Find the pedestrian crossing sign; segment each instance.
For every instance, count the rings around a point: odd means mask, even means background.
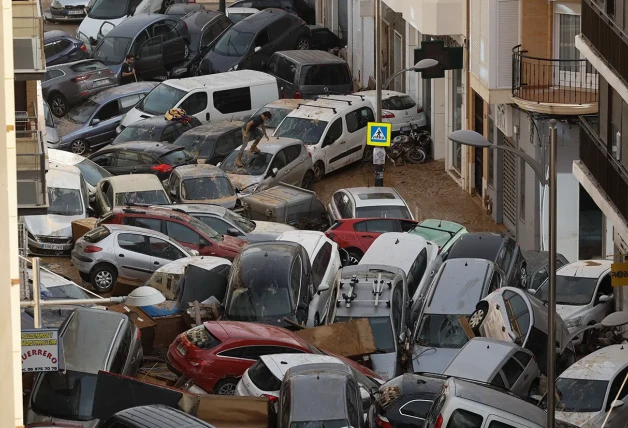
[[[391,124],[387,123],[369,122],[367,128],[368,139],[367,140],[367,145],[376,146],[381,146],[386,147],[390,146],[391,138]]]

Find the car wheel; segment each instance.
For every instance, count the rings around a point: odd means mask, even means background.
[[[303,36],[297,40],[296,47],[297,50],[309,50],[311,46],[310,38]]]
[[[304,189],[311,190],[313,184],[315,180],[314,172],[312,170],[308,170],[305,174],[302,181],[301,187]]]
[[[62,117],[66,114],[68,107],[67,102],[65,98],[62,94],[56,92],[49,100],[49,105],[52,112],[56,117]]]
[[[519,280],[520,282],[520,288],[524,289],[527,288],[527,273],[526,264],[522,263],[520,267],[520,276]]]
[[[237,387],[238,380],[234,378],[225,378],[216,383],[214,390],[214,394],[221,395],[235,395],[236,385]]]
[[[321,180],[324,174],[324,168],[325,170],[324,164],[322,161],[318,161],[314,164],[313,169],[314,177],[317,182]]]
[[[349,255],[349,265],[357,265],[363,256],[363,254],[360,250],[353,248],[349,248],[351,249],[347,249],[347,251]]]
[[[476,335],[479,334],[479,330],[487,314],[488,310],[488,304],[485,302],[479,302],[475,310],[471,315],[468,322],[470,327]]]
[[[94,267],[91,272],[90,277],[90,282],[97,292],[101,293],[110,291],[114,286],[116,282],[117,277],[117,273],[116,269],[112,266],[107,264],[99,264]]]
[[[89,150],[89,144],[84,140],[79,139],[72,142],[70,148],[72,153],[79,154],[77,155],[82,155],[88,152]]]
[[[318,313],[315,314],[314,323],[314,327],[320,326],[320,317]]]

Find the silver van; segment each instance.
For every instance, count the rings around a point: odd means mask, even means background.
[[[96,387],[97,374],[101,370],[121,375],[134,376],[142,360],[143,356],[139,330],[126,315],[106,310],[79,307],[72,313],[59,329],[59,335],[63,348],[64,364],[59,371],[39,373],[34,380],[32,393],[28,405],[26,420],[27,424],[47,422],[72,425],[79,423],[82,428],[95,428],[100,422],[91,415]]]

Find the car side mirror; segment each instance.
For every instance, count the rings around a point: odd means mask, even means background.
[[[611,408],[618,408],[623,406],[624,404],[623,400],[614,400],[611,404]]]
[[[92,121],[91,125],[93,126],[97,125],[101,122],[100,119],[96,118],[95,117]]]
[[[242,193],[241,192],[241,191],[239,187],[235,187],[234,190],[236,194]]]
[[[260,46],[256,46],[254,49],[254,53],[256,53],[260,51],[261,51],[262,47]]]
[[[240,233],[238,229],[234,228],[228,228],[227,230],[227,234],[235,237],[240,236]]]
[[[599,303],[602,303],[610,301],[612,298],[612,296],[606,295],[601,295],[598,300]]]
[[[327,283],[323,283],[319,285],[318,290],[318,294],[319,294],[330,289],[329,285]]]
[[[269,173],[270,176],[275,177],[276,177],[278,173],[278,169],[276,168],[272,168],[272,169]]]

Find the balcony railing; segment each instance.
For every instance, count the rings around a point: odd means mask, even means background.
[[[624,220],[628,220],[628,175],[622,166],[607,150],[603,142],[596,133],[595,125],[588,122],[583,118],[581,118],[579,153],[580,160],[586,167],[602,189],[624,218]]]
[[[44,27],[39,2],[26,0],[12,0],[12,7],[13,47],[14,69],[16,73],[43,73],[45,70],[45,56],[43,50],[43,39]]]
[[[18,208],[41,207],[47,206],[47,190],[45,177],[46,171],[46,156],[43,137],[39,125],[39,120],[38,116],[29,116],[27,112],[22,112],[18,111],[15,118],[16,130],[16,166],[17,172]]]
[[[596,103],[598,99],[598,73],[586,59],[563,60],[539,58],[526,55],[526,51],[519,46],[515,46],[512,51],[512,96],[521,99],[537,103],[571,105],[586,105]]]

